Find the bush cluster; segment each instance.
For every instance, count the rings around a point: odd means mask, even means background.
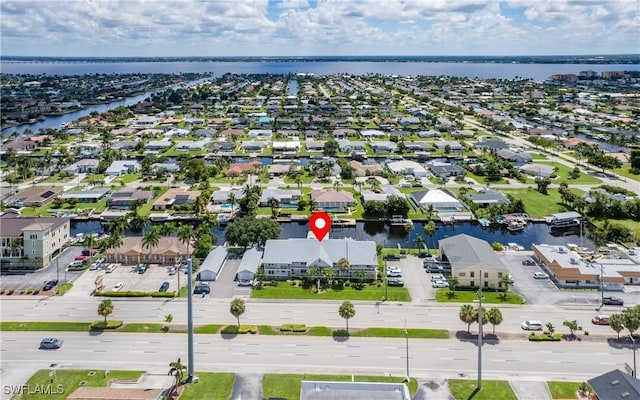
[[[305,324],[282,324],[280,327],[280,331],[283,332],[296,332],[294,333],[306,332],[307,329]]]
[[[111,320],[106,322],[104,321],[95,321],[90,325],[90,329],[93,330],[113,329],[117,329],[121,327],[123,325],[123,321],[115,320]]]
[[[543,333],[539,335],[536,335],[536,334],[532,332],[529,337],[529,341],[560,341],[562,340],[564,336],[562,333],[558,333],[551,335],[547,333]]]
[[[258,330],[257,326],[253,325],[239,325],[241,326],[233,325],[227,325],[222,328],[220,332],[223,334],[246,334],[248,333],[255,334],[259,331]]]

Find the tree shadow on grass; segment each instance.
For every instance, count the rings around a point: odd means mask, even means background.
[[[337,329],[339,330],[334,330],[332,336],[334,340],[335,341],[340,342],[344,342],[348,341],[349,337],[349,333],[346,330],[342,329]]]
[[[474,398],[480,391],[477,387],[473,390],[473,391],[467,398],[467,400],[470,400]]]

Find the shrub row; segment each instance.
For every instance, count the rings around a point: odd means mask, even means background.
[[[294,332],[298,333],[302,332],[306,332],[307,329],[305,324],[282,324],[280,327],[280,331],[283,332]]]
[[[236,325],[227,325],[222,328],[220,332],[223,334],[248,334],[246,333],[256,334],[258,330],[257,326],[253,325],[240,325],[239,327]]]
[[[537,335],[536,334],[532,332],[529,337],[529,341],[561,341],[563,338],[565,336],[561,333],[557,333],[552,336],[547,334],[543,334]]]
[[[123,321],[115,320],[110,320],[105,323],[105,321],[95,321],[90,325],[90,329],[93,330],[113,329],[117,329],[121,327],[123,325]]]
[[[68,271],[81,271],[85,270],[89,268],[89,263],[86,263],[81,266],[70,266],[68,267]]]

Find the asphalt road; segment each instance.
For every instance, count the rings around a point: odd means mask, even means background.
[[[383,303],[377,306],[375,302],[355,302],[356,316],[349,321],[349,326],[354,328],[375,327],[403,327],[406,322],[408,328],[433,328],[466,330],[466,325],[458,319],[459,304],[443,305],[418,305],[398,303]],[[294,303],[286,302],[253,300],[246,298],[246,312],[241,317],[241,324],[267,324],[275,326],[285,323],[301,323],[312,326],[344,327],[346,322],[338,315],[339,301],[323,303],[299,301]],[[75,297],[64,296],[36,299],[2,298],[2,321],[92,321],[99,318],[97,311],[101,298],[83,298],[81,302]],[[522,320],[537,319],[544,323],[552,322],[559,332],[568,332],[562,325],[563,320],[574,319],[592,334],[614,335],[610,327],[593,325],[589,322],[596,312],[593,306],[575,306],[555,307],[526,305],[522,306],[499,306],[505,319],[497,328],[497,332],[524,334],[520,327]],[[172,300],[124,299],[114,298],[114,313],[108,318],[132,322],[162,323],[166,314],[174,315],[174,323],[186,324],[187,299]],[[230,299],[224,300],[194,296],[194,323],[199,324],[233,324],[237,321],[229,312]],[[623,308],[616,306],[605,306],[599,313],[606,314],[621,312]],[[472,329],[478,328],[473,324]]]
[[[307,373],[404,375],[406,371],[406,340],[402,339],[358,338],[341,339],[301,336],[296,337],[246,336],[196,335],[194,346],[196,371],[233,371],[237,373]],[[3,333],[0,348],[4,365],[12,365],[11,371],[4,367],[2,371],[2,384],[10,384],[20,370],[49,367],[53,364],[65,368],[132,369],[162,371],[178,357],[187,360],[187,336],[183,334],[136,334],[114,333],[95,334],[66,332],[56,335],[65,342],[59,350],[39,350],[38,345],[44,333],[32,332],[8,333]],[[622,366],[632,358],[629,349],[614,349],[603,343],[585,342],[544,344],[525,341],[507,341],[499,344],[487,343],[483,346],[483,376],[488,379],[559,380],[583,380]],[[410,339],[408,343],[410,376],[431,379],[456,376],[475,377],[477,365],[477,347],[474,341]]]

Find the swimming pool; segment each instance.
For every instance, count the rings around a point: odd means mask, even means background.
[[[218,206],[220,210],[225,211],[231,212],[232,211],[238,206],[236,205],[232,206],[231,204],[222,204]]]

